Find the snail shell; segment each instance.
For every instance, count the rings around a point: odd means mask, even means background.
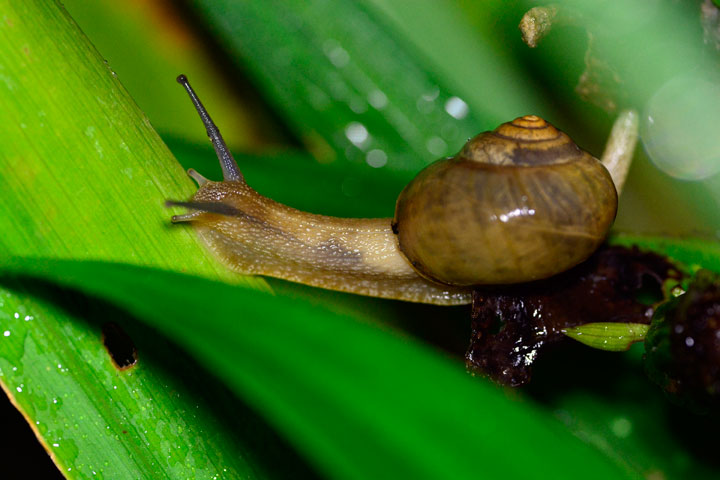
[[[457,156],[439,161],[425,168],[403,191],[397,201],[393,230],[398,236],[400,249],[421,276],[446,284],[462,286],[518,283],[545,278],[569,269],[589,257],[605,239],[617,212],[617,193],[610,174],[598,160],[578,147],[568,136],[540,118],[532,115],[519,118],[472,138]]]

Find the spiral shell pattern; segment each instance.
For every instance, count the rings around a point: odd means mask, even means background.
[[[457,156],[435,162],[423,170],[403,191],[398,199],[393,224],[401,251],[420,274],[437,282],[462,286],[520,283],[546,278],[569,269],[588,258],[605,239],[617,212],[617,193],[609,173],[597,159],[574,144],[568,136],[537,116],[529,115],[504,124],[493,131],[480,134],[469,141]]]

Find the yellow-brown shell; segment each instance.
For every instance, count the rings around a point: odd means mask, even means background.
[[[575,145],[569,137],[537,116],[524,116],[472,138],[457,156],[435,162],[423,170],[403,191],[397,201],[393,230],[397,233],[400,249],[419,273],[435,281],[460,286],[518,283],[546,278],[566,270],[587,259],[605,239],[617,212],[617,193],[609,173],[598,160]]]

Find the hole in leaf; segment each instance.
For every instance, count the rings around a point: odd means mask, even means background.
[[[113,362],[118,369],[123,370],[130,368],[137,363],[137,351],[132,340],[122,328],[116,322],[106,322],[102,328],[102,335],[103,343],[107,350]]]

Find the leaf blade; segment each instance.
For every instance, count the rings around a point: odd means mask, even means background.
[[[176,478],[226,476],[233,478],[284,478],[289,472],[275,466],[273,454],[283,453],[287,463],[302,473],[303,468],[264,425],[228,394],[226,390],[155,332],[149,330],[106,304],[99,304],[66,290],[56,292],[45,285],[29,282],[15,282],[4,276],[0,289],[0,383],[14,404],[25,416],[39,440],[66,478]],[[139,361],[131,368],[119,370],[113,365],[103,342],[102,326],[108,321],[117,322],[135,342]],[[265,445],[263,451],[251,448],[252,441],[260,441]]]
[[[87,262],[48,261],[42,263],[20,260],[13,265],[4,265],[5,272],[15,271],[52,280],[122,304],[157,327],[165,329],[215,370],[326,472],[335,476],[354,478],[413,475],[422,478],[473,477],[480,463],[484,475],[518,479],[532,476],[537,465],[551,457],[557,478],[574,478],[581,472],[587,477],[623,476],[623,472],[562,430],[559,425],[529,405],[509,403],[495,387],[470,379],[458,368],[397,335],[350,318],[286,299],[168,272],[155,271],[150,275],[133,266]],[[108,282],[99,284],[87,280],[101,273]],[[224,302],[206,302],[203,298],[222,298]],[[172,283],[173,289],[160,287]],[[267,297],[258,303],[257,296]]]
[[[0,201],[0,228],[4,233],[0,238],[0,254],[102,259],[160,266],[267,288],[262,280],[234,275],[218,263],[190,230],[170,227],[171,212],[161,207],[167,198],[190,198],[194,189],[145,117],[66,13],[55,5],[35,1],[18,3],[3,1],[2,6],[6,20],[0,24],[0,72],[12,72],[0,85],[0,97],[7,123],[0,152],[0,182],[5,186]]]
[[[423,54],[406,43],[395,27],[387,28],[380,14],[365,4],[344,0],[333,2],[318,1],[306,2],[294,1],[257,4],[250,2],[197,2],[196,7],[208,20],[211,28],[241,61],[245,62],[266,94],[316,156],[325,162],[337,160],[365,165],[370,152],[377,151],[388,161],[383,170],[402,178],[440,157],[457,152],[465,141],[482,129],[495,128],[493,120],[487,121],[483,104],[469,105],[455,89],[456,84],[438,77]],[[343,19],[332,23],[329,18]]]
[[[643,341],[649,328],[649,324],[603,322],[585,324],[575,327],[568,327],[562,331],[565,335],[575,340],[588,346],[602,350],[615,352],[628,350],[633,343]]]

